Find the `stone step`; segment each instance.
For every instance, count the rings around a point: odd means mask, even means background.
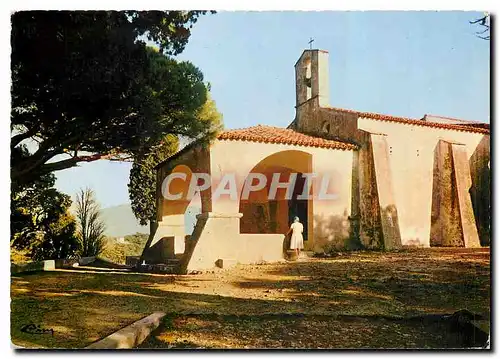
[[[168,259],[164,262],[167,264],[176,264],[180,263],[180,258],[171,258],[173,259]]]
[[[181,261],[180,259],[176,258],[173,258],[169,259],[164,259],[162,262],[158,263],[148,263],[146,260],[144,263],[144,261],[140,264],[138,263],[137,265],[141,266],[148,265],[165,265],[163,264],[172,265],[179,265]]]
[[[177,264],[149,264],[139,265],[136,269],[140,272],[152,273],[169,274],[178,274],[180,270],[180,266],[179,263],[175,263]]]

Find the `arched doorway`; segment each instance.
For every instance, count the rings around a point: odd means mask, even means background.
[[[286,233],[295,216],[299,217],[304,226],[304,237],[306,241],[312,237],[312,199],[302,199],[306,181],[303,174],[311,173],[312,163],[312,154],[295,150],[279,151],[263,159],[248,174],[254,173],[264,174],[267,184],[261,190],[249,192],[248,197],[244,199],[240,193],[239,212],[243,214],[240,220],[240,233],[267,234]],[[287,188],[278,188],[274,198],[269,198],[273,176],[279,176],[279,183],[289,182],[296,176],[295,183],[287,197]]]

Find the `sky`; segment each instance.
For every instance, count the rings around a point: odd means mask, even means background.
[[[225,128],[239,128],[262,124],[285,127],[294,119],[295,93],[294,65],[304,49],[309,48],[308,39],[314,38],[313,47],[329,51],[330,71],[330,106],[415,118],[422,118],[425,113],[486,122],[490,122],[490,43],[475,36],[477,29],[468,21],[481,17],[482,13],[462,12],[330,12],[222,12],[201,17],[195,25],[188,45],[178,59],[191,62],[201,69],[206,81],[210,82],[212,95],[223,117]],[[57,177],[56,188],[74,197],[80,187],[93,187],[102,208],[127,203],[130,163],[97,161],[54,173]]]

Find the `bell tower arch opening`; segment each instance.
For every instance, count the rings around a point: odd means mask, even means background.
[[[320,106],[325,107],[329,105],[329,54],[326,50],[310,49],[304,51],[295,65],[296,93],[296,108],[300,107],[304,103],[312,99],[317,99]]]

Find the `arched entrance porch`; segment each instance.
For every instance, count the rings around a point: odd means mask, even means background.
[[[313,201],[307,195],[308,184],[303,174],[312,173],[312,155],[302,151],[288,150],[275,153],[261,160],[248,174],[246,181],[253,180],[251,174],[261,174],[265,176],[266,184],[262,189],[248,192],[248,198],[244,198],[244,190],[240,195],[239,212],[243,214],[240,220],[240,233],[251,234],[281,234],[286,233],[295,216],[299,217],[304,226],[304,236],[306,247],[311,247],[313,227],[312,209]],[[273,197],[273,181],[281,184],[290,183],[289,188],[278,187]],[[309,193],[312,197],[312,186]],[[255,185],[256,179],[250,184]]]

